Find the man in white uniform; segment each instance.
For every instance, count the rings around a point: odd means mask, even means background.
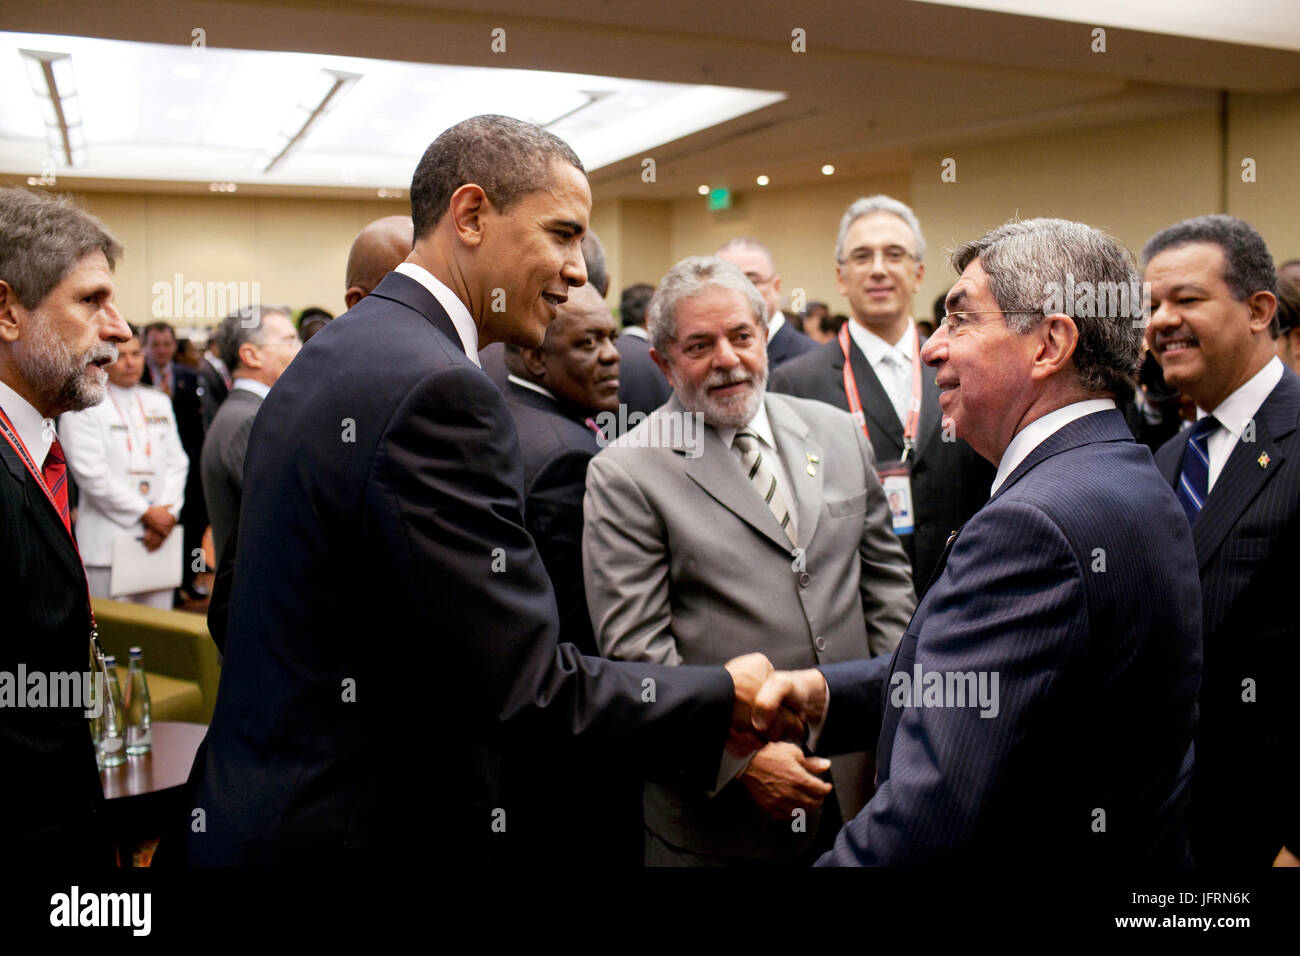
[[[133,337],[119,347],[119,359],[107,368],[109,381],[107,398],[98,405],[62,416],[58,429],[69,466],[81,494],[75,528],[92,595],[171,609],[173,588],[120,595],[111,595],[113,539],[129,529],[142,538],[147,551],[157,550],[176,529],[177,518],[183,505],[189,461],[182,447],[169,396],[153,387],[139,385],[145,363],[137,328],[131,327]]]

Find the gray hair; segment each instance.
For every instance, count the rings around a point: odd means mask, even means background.
[[[1223,280],[1237,301],[1243,301],[1258,290],[1277,294],[1277,279],[1273,259],[1262,237],[1250,224],[1238,218],[1222,214],[1211,214],[1183,220],[1160,231],[1149,239],[1143,249],[1143,262],[1148,263],[1156,255],[1168,249],[1192,243],[1211,243],[1219,246],[1224,256]],[[1269,330],[1274,338],[1278,333],[1278,320],[1276,314]]]
[[[1041,324],[1054,291],[1090,282],[1101,303],[1102,290],[1118,290],[1119,300],[1112,296],[1112,303],[1129,299],[1129,308],[1080,308],[1062,299],[1060,308],[1051,309],[1071,316],[1080,334],[1072,360],[1079,383],[1087,393],[1112,393],[1121,404],[1132,398],[1140,364],[1143,331],[1141,281],[1131,252],[1107,233],[1082,223],[1059,219],[1040,218],[1022,221],[1013,220],[954,250],[949,260],[959,275],[977,257],[988,276],[991,292],[1000,309],[1008,310],[1004,318],[1009,329],[1023,335]]]
[[[461,186],[472,183],[481,187],[492,205],[498,212],[504,212],[516,201],[528,193],[546,188],[551,179],[550,168],[554,161],[566,162],[581,172],[585,172],[576,152],[562,139],[534,124],[496,114],[485,114],[462,121],[440,134],[426,150],[415,171],[411,186],[411,201],[414,237],[416,241],[429,233],[445,214],[451,197]]]
[[[892,214],[903,221],[912,232],[916,244],[915,257],[918,264],[924,260],[925,250],[925,241],[917,218],[911,208],[905,204],[887,195],[879,194],[869,197],[859,198],[850,205],[841,219],[835,250],[836,263],[842,263],[844,258],[844,246],[848,232],[855,221],[865,216],[880,213]]]
[[[239,349],[243,344],[251,343],[259,346],[265,344],[267,332],[261,317],[268,314],[281,314],[290,318],[292,313],[287,306],[257,305],[235,310],[224,318],[213,333],[220,358],[231,375],[241,366],[239,359]]]
[[[80,208],[70,197],[51,195],[18,188],[1,188],[0,193],[0,279],[12,288],[19,302],[27,309],[34,309],[88,255],[101,250],[111,270],[122,253],[122,246],[99,219]]]
[[[720,256],[724,253],[734,250],[749,250],[758,252],[765,256],[771,268],[775,272],[775,262],[774,257],[769,247],[758,239],[751,237],[737,237],[729,240],[717,249],[715,255]]]
[[[700,296],[708,290],[714,288],[740,292],[746,299],[759,327],[766,330],[768,321],[765,303],[757,289],[736,265],[715,257],[693,256],[684,259],[673,266],[661,281],[650,303],[647,315],[647,325],[651,344],[658,353],[666,355],[668,346],[676,337],[676,314],[683,301]]]

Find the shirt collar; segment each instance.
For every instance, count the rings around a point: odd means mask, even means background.
[[[765,398],[760,404],[757,412],[746,427],[757,434],[761,441],[770,448],[776,449],[774,435],[766,409],[766,402]],[[733,446],[735,436],[739,429],[732,426],[714,428],[717,434],[729,448]]]
[[[32,406],[7,384],[0,381],[0,406],[13,424],[14,429],[38,468],[42,468],[55,434],[54,424],[52,420],[46,419]]]
[[[424,268],[409,261],[404,261],[393,270],[417,281],[431,293],[447,313],[460,338],[467,357],[478,367],[482,368],[478,353],[478,331],[468,310],[454,292]]]
[[[549,390],[542,386],[511,373],[507,377],[507,381],[512,383],[520,387],[532,390],[554,401],[558,404],[558,398]]]
[[[1111,399],[1090,399],[1063,406],[1032,422],[1015,435],[1002,456],[995,478],[990,490],[990,497],[995,494],[1010,475],[1029,455],[1039,445],[1058,430],[1076,419],[1100,411],[1117,408],[1116,403]]]
[[[786,323],[786,320],[782,311],[778,309],[769,320],[767,332],[767,339],[769,346],[772,340]]]
[[[892,345],[854,319],[850,318],[848,324],[850,335],[874,369],[880,364],[888,353],[894,353],[905,362],[906,367],[911,368],[914,343],[916,336],[910,318],[908,327],[898,341]]]
[[[649,337],[648,332],[643,326],[635,325],[628,325],[623,327],[622,333],[648,341]]]
[[[1254,418],[1260,407],[1283,377],[1284,368],[1279,358],[1274,355],[1264,367],[1225,399],[1212,412],[1221,425],[1239,440],[1244,432],[1248,422]],[[1198,420],[1211,413],[1198,407]]]
[[[243,390],[251,392],[265,400],[271,389],[271,386],[259,381],[249,378],[241,377],[235,379],[231,387],[234,390]]]

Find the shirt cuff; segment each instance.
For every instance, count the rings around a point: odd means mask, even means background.
[[[823,674],[823,683],[826,688],[825,697],[826,703],[821,715],[816,721],[809,724],[808,728],[806,748],[811,753],[815,753],[829,711],[830,699],[829,687]]]

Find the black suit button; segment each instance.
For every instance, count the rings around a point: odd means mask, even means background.
[[[805,588],[809,586],[811,578],[807,572],[803,572],[799,574],[798,582],[800,587]]]
[[[814,643],[816,648],[819,652],[826,650],[826,640],[821,636],[816,636]]]

